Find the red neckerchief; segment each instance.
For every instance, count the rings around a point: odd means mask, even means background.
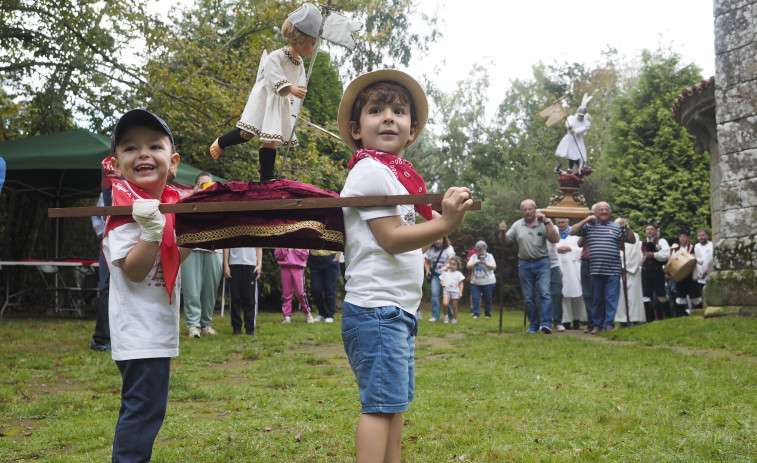
[[[160,245],[160,257],[170,304],[172,298],[172,294],[180,267],[181,257],[175,241],[175,214],[165,214],[166,222],[162,239]],[[113,188],[112,192],[113,206],[131,206],[136,199],[152,199],[148,193],[139,187],[125,180],[112,179]],[[135,222],[131,215],[107,216],[104,237],[111,230],[128,223]],[[170,186],[165,186],[160,199],[161,203],[168,204],[176,203],[180,199],[178,191]]]
[[[369,150],[360,148],[356,151],[348,164],[348,168],[354,167],[358,161],[366,158],[370,158],[388,167],[397,179],[410,194],[426,194],[426,187],[425,182],[419,174],[414,169],[412,164],[408,161],[388,153],[375,150]],[[427,220],[433,219],[431,204],[417,204],[414,206],[416,211]]]

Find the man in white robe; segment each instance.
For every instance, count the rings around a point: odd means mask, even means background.
[[[569,235],[569,219],[560,217],[556,221],[561,239],[556,246],[563,277],[562,322],[566,328],[580,329],[580,321],[587,322],[587,315],[582,295],[581,274],[581,265],[580,256],[582,248],[578,246],[579,236]]]
[[[643,254],[641,248],[638,244],[633,244],[625,243],[625,259],[623,262],[623,267],[626,277],[626,282],[628,290],[628,298],[626,299],[625,289],[621,283],[619,302],[615,317],[615,322],[621,323],[621,326],[628,326],[628,318],[630,318],[630,326],[640,323],[646,322],[646,318],[643,298],[641,272],[641,266],[643,259]],[[638,234],[636,234],[636,243],[639,242]],[[626,307],[626,300],[629,302]]]

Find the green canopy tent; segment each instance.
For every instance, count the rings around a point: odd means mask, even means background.
[[[36,193],[55,200],[55,207],[61,207],[63,201],[85,198],[96,198],[100,195],[101,169],[101,162],[110,152],[110,138],[82,129],[0,142],[0,157],[4,158],[7,166],[6,179],[2,194],[15,193]],[[180,189],[190,188],[200,170],[180,162],[176,179],[172,184]],[[58,255],[59,223],[57,218],[55,228],[56,258]],[[226,179],[216,178],[224,183]]]
[[[110,152],[110,138],[82,129],[76,130],[0,142],[0,156],[6,160],[7,168],[5,189],[12,192],[36,192],[58,200],[86,198],[96,198],[100,194],[101,162]],[[175,181],[176,186],[185,188],[192,185],[199,170],[185,163],[180,163]]]

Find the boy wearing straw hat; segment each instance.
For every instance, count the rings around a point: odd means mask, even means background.
[[[453,187],[446,191],[442,204],[443,214],[432,217],[431,205],[344,208],[346,280],[342,322],[342,335],[346,353],[358,381],[362,412],[356,425],[356,461],[400,461],[403,414],[414,397],[414,338],[417,332],[416,312],[422,295],[423,265],[422,248],[459,227],[472,203],[470,189]],[[402,157],[404,150],[417,140],[427,120],[428,106],[424,91],[411,76],[396,70],[379,70],[356,77],[346,88],[338,111],[338,127],[343,140],[356,152],[348,165],[350,170],[341,197],[385,195],[425,194],[425,182]],[[415,211],[427,218],[425,223],[415,224]]]

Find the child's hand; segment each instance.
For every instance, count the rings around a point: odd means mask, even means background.
[[[290,86],[289,89],[290,89],[290,93],[295,97],[300,99],[304,99],[308,90],[305,87],[301,86]]]
[[[163,231],[166,221],[165,217],[159,210],[160,201],[156,199],[138,199],[133,203],[132,210],[132,216],[137,223],[142,226],[142,230],[141,239],[144,241],[159,242],[162,240]]]
[[[464,221],[466,211],[471,207],[473,203],[471,191],[466,187],[451,187],[446,192],[442,201],[442,218],[449,221],[452,225],[454,229],[458,228]]]

